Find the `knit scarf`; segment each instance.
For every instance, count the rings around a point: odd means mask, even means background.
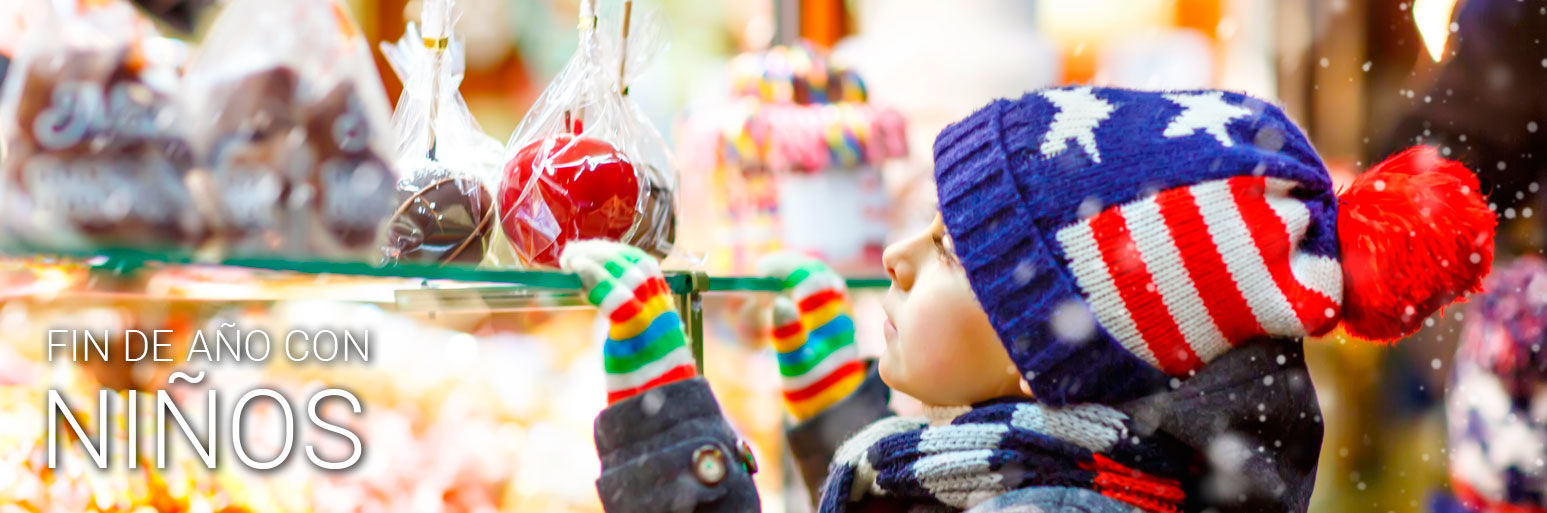
[[[1086,488],[1152,513],[1175,513],[1185,497],[1179,483],[1132,469],[1113,458],[1130,459],[1155,441],[1128,433],[1127,415],[1104,405],[1080,405],[1052,408],[1028,401],[1002,400],[978,405],[942,425],[932,425],[924,418],[891,417],[881,420],[860,431],[837,449],[818,510],[822,513],[845,513],[868,496],[890,497],[918,504],[936,504],[965,510],[1014,489],[1040,486]]]
[[[1490,499],[1475,490],[1463,480],[1453,477],[1451,485],[1455,495],[1452,499],[1435,505],[1434,509],[1436,513],[1547,513],[1547,507],[1525,503],[1517,504],[1505,501]]]

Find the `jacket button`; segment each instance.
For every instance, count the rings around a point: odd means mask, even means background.
[[[713,445],[704,445],[694,451],[692,455],[693,471],[697,480],[706,485],[713,486],[723,481],[727,473],[727,463],[724,453],[717,447]]]
[[[752,450],[748,443],[744,440],[738,440],[736,448],[744,464],[748,474],[756,474],[759,468]]]

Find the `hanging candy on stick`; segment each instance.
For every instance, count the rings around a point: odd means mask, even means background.
[[[573,58],[547,88],[513,135],[510,146],[514,151],[504,170],[497,196],[501,228],[526,266],[554,267],[564,245],[573,240],[600,239],[623,241],[661,257],[671,250],[675,232],[675,176],[664,141],[626,96],[627,84],[651,52],[652,37],[631,37],[632,1],[623,2],[620,29],[616,38],[599,27],[608,20],[598,15],[596,0],[581,3],[580,46]]]
[[[382,43],[382,51],[405,85],[393,120],[398,139],[398,162],[408,175],[396,185],[401,203],[392,215],[384,257],[389,260],[476,264],[483,260],[494,224],[493,198],[485,184],[499,165],[501,146],[477,126],[457,88],[464,75],[464,46],[453,37],[455,0],[424,0],[421,27],[410,23],[401,39],[394,44]]]

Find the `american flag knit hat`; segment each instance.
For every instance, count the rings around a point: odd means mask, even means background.
[[[1391,340],[1410,334],[1432,312],[1476,287],[1491,265],[1495,217],[1482,200],[1474,174],[1425,147],[1414,148],[1372,168],[1340,195],[1308,139],[1277,105],[1244,95],[1216,90],[1148,92],[1087,86],[1036,91],[1016,100],[998,100],[942,131],[934,144],[939,208],[972,287],[1012,358],[1042,403],[1119,402],[1186,378],[1239,343],[1262,337],[1294,339],[1327,333],[1340,325],[1360,339]]]

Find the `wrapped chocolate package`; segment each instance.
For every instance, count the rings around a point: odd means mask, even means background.
[[[397,139],[397,163],[404,176],[397,184],[398,204],[389,223],[384,255],[386,260],[476,265],[482,262],[495,227],[494,202],[487,185],[500,167],[502,145],[481,130],[457,89],[464,75],[464,46],[451,34],[455,19],[453,0],[423,0],[422,26],[410,22],[403,37],[394,44],[382,43],[381,49],[405,86],[392,119]]]
[[[190,193],[187,178],[195,164],[176,109],[177,82],[173,65],[164,51],[167,43],[127,4],[110,2],[88,6],[63,5],[36,15],[18,47],[0,98],[0,132],[4,135],[6,154],[0,167],[0,216],[11,243],[35,250],[85,251],[127,247],[158,250],[195,248],[210,232]]]
[[[581,2],[580,48],[538,99],[510,139],[504,171],[495,194],[502,231],[525,266],[553,267],[568,241],[598,238],[622,241],[661,257],[671,252],[675,238],[677,176],[666,142],[627,96],[627,86],[661,48],[657,25],[651,16],[634,13],[628,1],[605,4],[610,10],[598,15],[593,0]]]
[[[227,254],[376,261],[386,222],[398,204],[394,190],[399,174],[390,150],[388,104],[365,41],[337,3],[305,0],[236,0],[225,6],[186,71],[184,111],[188,114],[198,162],[208,171],[208,194],[216,220],[218,239]]]

